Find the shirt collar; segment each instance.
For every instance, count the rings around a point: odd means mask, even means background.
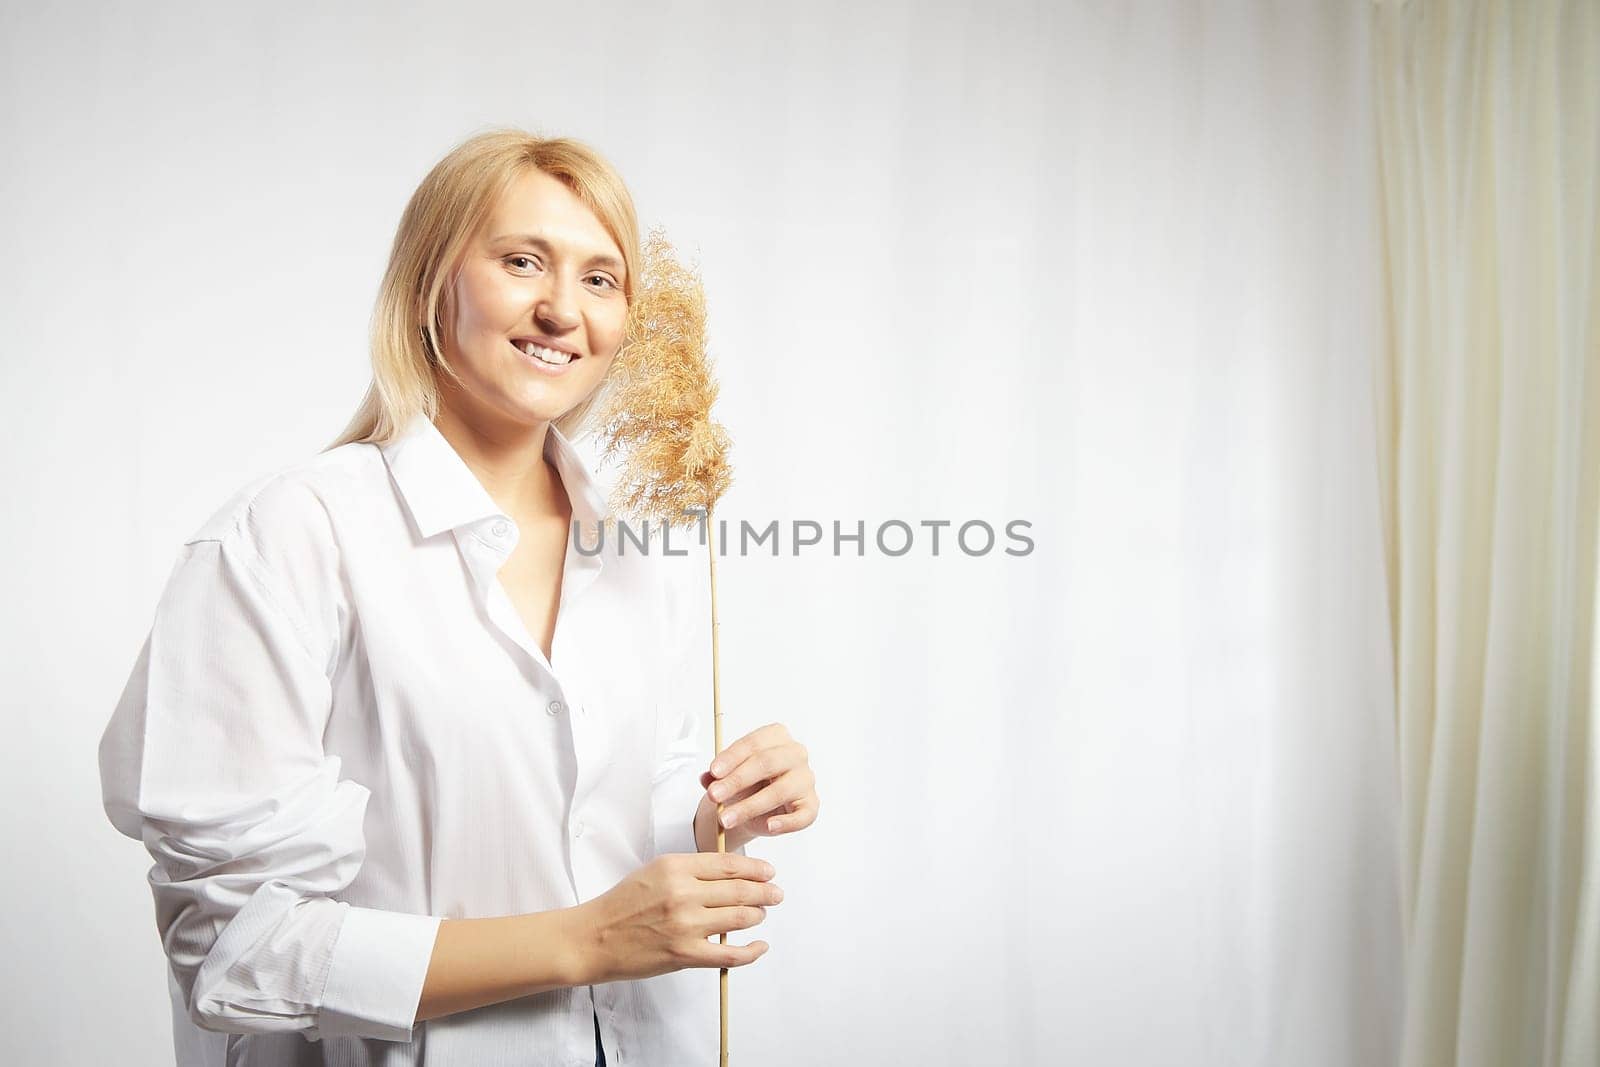
[[[422,538],[492,517],[507,517],[465,462],[425,413],[417,412],[398,437],[380,449]],[[579,529],[592,531],[609,510],[600,487],[575,447],[552,423],[547,427],[543,455],[554,464],[572,505],[572,518],[582,523]]]

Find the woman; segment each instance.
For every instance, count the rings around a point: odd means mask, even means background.
[[[757,925],[781,895],[770,864],[743,854],[749,840],[808,827],[819,809],[806,751],[777,723],[738,739],[706,767],[699,570],[610,541],[592,556],[605,499],[571,444],[622,343],[640,255],[632,198],[610,166],[584,144],[505,130],[470,138],[443,159],[418,187],[401,220],[374,317],[373,382],[350,428],[321,455],[248,484],[183,545],[132,676],[99,747],[105,808],[117,830],[143,840],[156,862],[149,875],[170,972],[180,1064],[563,1064],[587,1061],[663,1065],[708,1061],[719,1043],[715,986],[690,977],[755,961],[767,943],[717,944],[716,935]],[[715,853],[718,802],[724,803],[728,853]],[[589,531],[571,552],[568,529]]]

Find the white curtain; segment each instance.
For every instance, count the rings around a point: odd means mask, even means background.
[[[1404,855],[1402,870],[1407,961],[1404,1067],[1595,1067],[1600,1058],[1600,737],[1595,706],[1597,509],[1600,487],[1600,5],[1585,0],[1413,0],[1378,7],[1374,51],[1390,295],[1387,359],[1378,383],[1383,416],[1390,599],[1395,653]]]

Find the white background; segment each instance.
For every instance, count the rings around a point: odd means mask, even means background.
[[[1366,3],[1170,3],[388,5],[333,13],[311,6],[9,5],[0,16],[0,249],[8,462],[2,470],[6,743],[0,753],[6,825],[4,1031],[9,1063],[170,1063],[169,1006],[141,847],[115,833],[100,810],[95,745],[136,656],[179,542],[243,482],[317,452],[344,426],[366,382],[365,325],[401,207],[428,167],[462,137],[498,123],[589,140],[630,182],[644,225],[660,224],[704,272],[737,481],[721,511],[755,521],[1030,520],[1031,556],[929,554],[728,559],[719,569],[726,740],[778,720],[810,748],[824,808],[814,828],[749,849],[774,861],[788,896],[759,930],[772,952],[729,977],[735,1063],[1330,1065],[1382,1063],[1396,1042],[1400,958],[1390,680],[1371,408],[1378,282]]]

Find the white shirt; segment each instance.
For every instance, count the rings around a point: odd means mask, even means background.
[[[132,675],[99,745],[104,807],[114,826],[149,850],[157,924],[169,962],[179,1066],[428,1064],[437,1067],[594,1064],[596,1015],[610,1065],[713,1062],[719,1040],[717,970],[697,967],[642,980],[560,989],[412,1025],[440,919],[518,914],[572,906],[600,895],[660,853],[696,851],[692,822],[711,757],[704,547],[691,532],[673,530],[668,558],[658,535],[648,556],[611,533],[593,558],[568,543],[550,661],[546,660],[497,577],[519,533],[434,424],[419,414],[392,445],[347,444],[248,484],[182,546]],[[544,449],[565,484],[584,548],[592,550],[605,496],[573,446],[552,426]]]

